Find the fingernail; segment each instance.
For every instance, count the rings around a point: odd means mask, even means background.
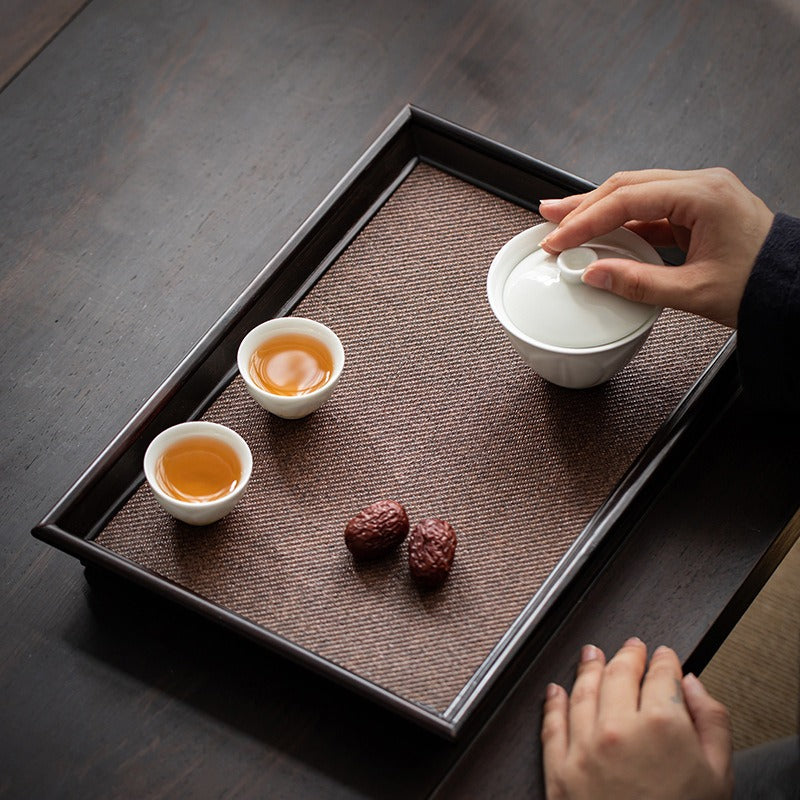
[[[637,646],[644,645],[643,641],[637,637],[633,636],[635,637],[631,637],[624,642],[624,646]]]
[[[611,290],[611,276],[607,271],[600,269],[595,269],[587,268],[583,273],[581,277],[582,282],[590,286],[601,289],[607,290]]]
[[[664,654],[670,652],[670,648],[666,646],[662,645],[657,647],[653,653],[653,657]]]
[[[553,198],[551,199],[542,199],[539,201],[540,205],[552,205],[557,203],[561,200],[557,198]]]
[[[552,236],[554,232],[549,234],[540,241],[540,247],[545,249],[550,248],[553,254],[557,254],[559,252],[557,248],[553,248],[549,241]]]
[[[599,652],[597,648],[593,645],[588,644],[584,646],[581,651],[581,662],[583,663],[592,661],[597,660],[599,656]]]
[[[553,683],[549,683],[546,688],[546,699],[550,700],[559,695],[560,689],[559,685]]]

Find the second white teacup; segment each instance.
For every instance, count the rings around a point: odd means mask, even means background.
[[[241,342],[237,355],[238,369],[251,396],[265,409],[282,418],[293,419],[304,417],[318,409],[333,393],[344,366],[345,354],[340,338],[328,327],[314,320],[301,317],[284,317],[270,320],[259,325],[249,332]],[[323,347],[325,353],[331,357],[325,378],[309,387],[301,388],[297,392],[283,390],[277,386],[272,391],[259,372],[259,364],[254,364],[253,359],[272,343],[282,341],[291,342],[292,337],[307,337]],[[292,371],[302,371],[305,361],[313,357],[300,349],[297,353],[287,352],[276,355],[277,368]]]

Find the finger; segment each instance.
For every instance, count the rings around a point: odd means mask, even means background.
[[[697,261],[678,267],[667,267],[621,259],[602,259],[587,267],[581,278],[587,285],[608,291],[630,300],[651,305],[676,308],[702,316],[732,328],[737,324],[736,314],[747,276],[734,276],[722,284],[707,280],[708,275],[714,275],[715,266],[713,262]]]
[[[669,648],[663,646],[656,649],[651,658],[649,666],[642,685],[640,706],[642,710],[648,709],[655,710],[660,709],[688,716],[684,700],[682,688],[682,670],[680,662],[674,651]]]
[[[696,269],[689,267],[669,267],[645,263],[624,259],[601,259],[587,267],[582,276],[582,281],[587,285],[606,290],[632,301],[658,306],[679,307],[691,311],[701,298],[694,294],[694,280]]]
[[[556,778],[567,755],[568,743],[568,717],[569,699],[565,690],[557,684],[550,684],[547,688],[547,695],[545,701],[541,734],[543,749],[543,763],[545,783],[548,797],[553,796]]]
[[[646,170],[625,172],[618,172],[595,189],[589,192],[569,197],[559,201],[541,201],[549,212],[557,209],[561,212],[561,206],[552,206],[548,209],[548,203],[563,203],[568,213],[559,213],[559,222],[583,212],[597,202],[623,187],[648,184],[657,181],[664,181],[677,180],[695,174],[691,172],[660,169]]]
[[[651,222],[667,218],[671,223],[691,229],[695,213],[693,198],[697,191],[692,180],[687,178],[669,178],[671,179],[646,183],[625,185],[591,202],[585,202],[577,207],[562,220],[557,229],[548,235],[540,244],[549,252],[556,252],[579,245],[595,237],[609,232],[631,221]]]
[[[597,715],[599,689],[605,664],[605,656],[600,649],[592,645],[586,645],[582,650],[576,679],[570,696],[569,711],[569,744],[588,742],[592,736]]]
[[[682,680],[685,702],[699,737],[702,748],[712,768],[719,776],[727,776],[730,769],[732,749],[732,741],[729,715],[727,709],[710,695],[700,681],[692,674],[688,674]]]
[[[662,169],[652,169],[617,173],[595,189],[584,193],[553,199],[540,199],[539,213],[547,220],[553,222],[559,222],[574,211],[583,210],[598,200],[624,185],[632,185],[650,182],[656,180],[670,180],[689,173]]]
[[[602,726],[605,721],[612,720],[618,721],[633,716],[638,711],[641,680],[645,671],[647,659],[647,647],[642,641],[635,637],[628,640],[608,663],[604,672],[598,707],[598,723]]]
[[[684,229],[679,229],[676,233],[676,228],[666,219],[654,221],[628,221],[625,226],[655,247],[672,247],[677,246],[686,251],[689,232]],[[577,204],[582,196],[575,196],[561,200],[541,200],[540,215],[550,222],[559,223]]]
[[[574,195],[557,199],[541,199],[539,207],[539,214],[547,221],[558,223],[570,212],[582,202],[584,195]]]

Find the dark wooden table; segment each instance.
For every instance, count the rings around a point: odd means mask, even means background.
[[[624,168],[728,165],[773,208],[800,213],[799,6],[792,3],[609,1],[599,2],[307,2],[117,1],[20,3],[4,1],[0,9],[0,283],[3,391],[0,676],[0,795],[11,797],[530,797],[541,795],[538,730],[544,686],[551,679],[570,682],[578,649],[587,640],[612,650],[629,635],[675,646],[689,668],[699,669],[790,544],[784,528],[800,502],[796,431],[783,420],[762,417],[738,401],[725,410],[557,632],[538,652],[509,698],[486,724],[455,745],[434,738],[334,686],[213,626],[148,598],[88,585],[78,562],[34,540],[28,532],[235,298],[405,103],[411,102],[592,181]]]

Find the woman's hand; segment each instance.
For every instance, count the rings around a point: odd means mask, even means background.
[[[590,645],[584,646],[572,694],[551,683],[545,704],[542,733],[546,793],[549,800],[630,800],[642,799],[705,800],[731,797],[732,788],[730,724],[726,708],[712,698],[694,675],[682,676],[680,663],[673,650],[661,646],[654,652],[646,673],[647,653],[644,643],[630,638],[607,665],[602,651]]]
[[[734,327],[745,286],[757,255],[772,224],[774,215],[758,197],[753,194],[727,169],[715,168],[695,171],[648,170],[637,172],[618,173],[592,192],[556,200],[541,200],[540,213],[544,218],[560,225],[541,243],[544,249],[554,254],[625,225],[656,246],[678,246],[686,252],[686,263],[680,267],[645,265],[626,259],[601,259],[587,269],[583,277],[584,282],[639,302],[682,309]]]

